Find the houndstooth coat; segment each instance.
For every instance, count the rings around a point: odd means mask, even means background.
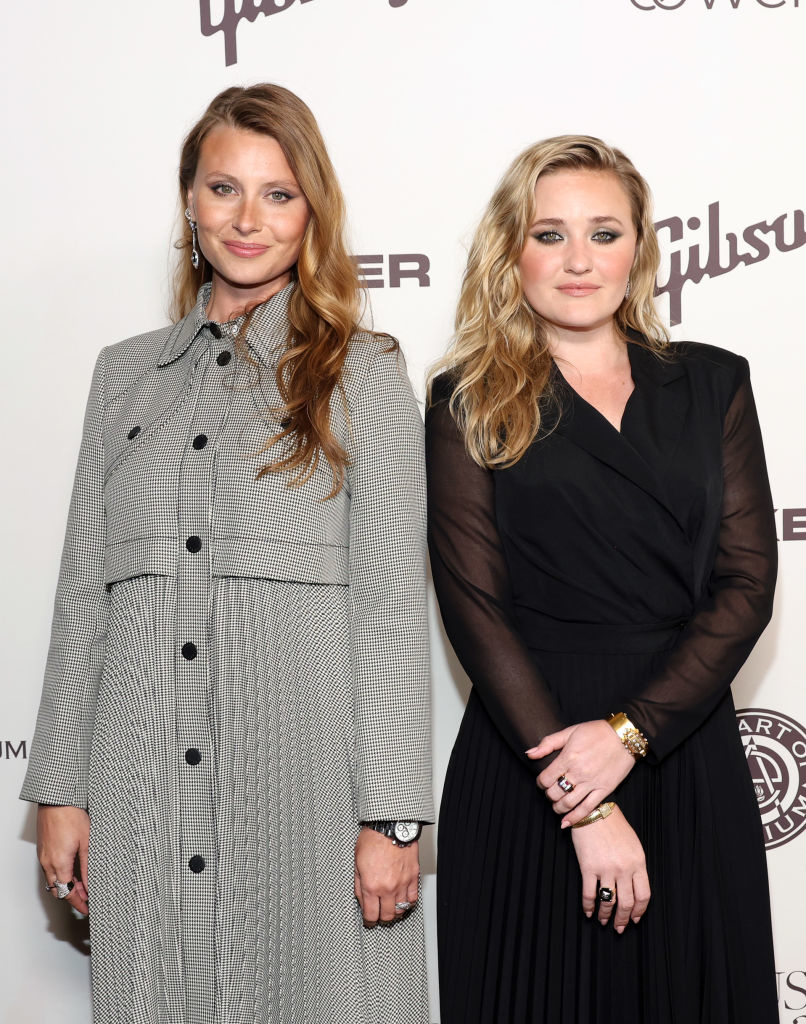
[[[346,487],[326,501],[333,479],[325,461],[304,486],[289,489],[287,474],[255,475],[271,455],[257,453],[276,428],[264,412],[280,404],[273,367],[287,337],[290,286],[256,311],[247,336],[253,364],[233,355],[233,327],[206,321],[207,285],[192,312],[178,324],[107,348],[99,357],[90,395],[65,544],[45,683],[23,799],[88,808],[91,820],[90,875],[94,1020],[99,1024],[371,1024],[391,1014],[408,1024],[428,1021],[421,910],[390,927],[364,928],[353,892],[353,850],[360,820],[433,820],[429,759],[422,424],[400,356],[382,339],[359,337],[350,346],[344,373],[344,401],[333,399],[332,423],[350,458]]]

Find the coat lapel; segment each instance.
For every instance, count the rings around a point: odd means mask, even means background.
[[[577,395],[556,369],[561,397],[562,413],[556,429],[558,433],[639,487],[654,498],[677,519],[665,486],[665,468],[677,447],[686,422],[689,400],[684,368],[678,360],[661,360],[638,344],[630,344],[628,348],[635,387],[625,410],[621,434],[593,407]]]

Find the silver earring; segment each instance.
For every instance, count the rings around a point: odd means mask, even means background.
[[[183,213],[191,228],[192,234],[192,248],[190,257],[192,266],[194,270],[198,269],[200,262],[200,254],[198,249],[197,230],[197,224],[192,218],[188,207]]]
[[[629,298],[631,291],[631,282],[628,278],[628,281],[626,287],[624,298],[625,300]]]

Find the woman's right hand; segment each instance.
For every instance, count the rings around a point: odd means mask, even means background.
[[[604,925],[613,917],[615,930],[621,934],[630,920],[637,924],[646,910],[651,894],[643,847],[636,834],[617,806],[608,817],[570,831],[582,876],[582,905],[586,916],[591,917],[595,909],[598,887],[606,887],[614,891],[614,902],[599,902],[598,920]]]
[[[74,887],[65,899],[77,910],[86,916],[89,912],[88,899],[87,866],[90,825],[89,816],[85,810],[71,806],[39,805],[37,817],[37,855],[48,885],[52,886],[57,879],[62,883],[73,881]],[[75,873],[75,865],[77,857],[80,865],[80,878]],[[58,899],[56,889],[51,889],[51,895]]]

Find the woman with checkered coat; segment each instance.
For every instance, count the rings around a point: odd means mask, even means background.
[[[391,338],[359,331],[357,275],[343,244],[343,199],[310,110],[287,89],[263,85],[220,93],[185,140],[178,177],[187,222],[175,290],[176,324],[104,349],[95,369],[68,524],[45,683],[23,798],[38,803],[38,853],[49,891],[90,916],[94,1018],[100,1024],[372,1024],[395,1008],[399,1020],[428,1021],[422,915],[418,902],[418,830],[433,817],[430,787],[421,420],[397,345]]]

